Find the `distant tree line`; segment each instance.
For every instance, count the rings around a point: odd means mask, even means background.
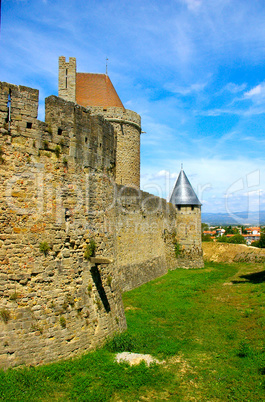
[[[234,236],[230,237],[224,236],[226,235],[221,236],[216,239],[216,242],[228,243],[239,244],[246,244],[246,241],[243,235],[239,234],[235,234]]]
[[[242,244],[246,244],[246,242],[245,237],[240,234],[239,233],[239,229],[235,227],[229,226],[223,226],[222,228],[224,229],[226,234],[218,237],[217,236],[215,240],[216,242],[227,243]],[[265,229],[264,227],[260,234],[260,239],[251,243],[251,247],[252,246],[260,248],[265,248]],[[208,224],[202,223],[202,241],[207,242],[213,241],[212,236],[209,234],[204,234],[203,231],[205,231],[209,230],[209,228]],[[246,234],[247,232],[246,230],[242,225],[241,230],[242,228],[242,233]],[[229,237],[225,236],[229,234],[233,234],[234,236]]]
[[[265,235],[264,231],[260,233],[260,239],[257,241],[253,241],[255,242],[251,243],[251,247],[252,246],[260,248],[265,248]]]

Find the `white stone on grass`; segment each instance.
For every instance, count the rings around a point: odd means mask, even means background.
[[[148,366],[152,363],[161,364],[165,362],[163,361],[161,362],[150,355],[148,354],[142,354],[127,352],[121,352],[123,353],[118,353],[115,358],[115,359],[118,363],[123,362],[128,362],[132,367],[132,365],[136,365],[141,363],[141,361],[144,361]]]

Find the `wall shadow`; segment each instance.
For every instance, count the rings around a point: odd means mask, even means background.
[[[95,265],[96,266],[92,266],[90,270],[92,275],[93,280],[95,284],[99,295],[102,302],[107,313],[111,311],[110,305],[108,301],[106,293],[103,286],[102,281],[98,267]]]
[[[239,277],[246,280],[239,281],[241,280],[235,280],[231,282],[235,284],[240,283],[246,283],[246,281],[251,282],[249,283],[257,284],[265,282],[265,270],[262,271],[250,274],[242,275]]]

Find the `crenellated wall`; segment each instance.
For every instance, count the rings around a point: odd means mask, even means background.
[[[116,332],[125,330],[126,324],[121,296],[122,291],[131,289],[178,267],[174,248],[179,226],[186,218],[179,216],[174,206],[159,198],[143,192],[136,188],[129,188],[116,184],[117,139],[114,126],[102,116],[93,114],[87,109],[52,95],[46,99],[45,123],[37,120],[38,100],[38,91],[28,88],[0,82],[0,296],[0,367],[6,368],[26,364],[41,364],[82,353],[103,343],[106,338]],[[96,243],[95,259],[84,258],[92,240]],[[7,100],[11,92],[11,121],[9,130]],[[183,257],[192,267],[196,266],[187,252]],[[187,248],[193,245],[186,239]]]

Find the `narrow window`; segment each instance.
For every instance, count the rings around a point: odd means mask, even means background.
[[[85,143],[87,143],[87,137],[85,137]]]
[[[27,129],[31,129],[32,127],[32,122],[27,122],[26,127]]]
[[[68,73],[68,69],[66,69],[66,73],[65,80],[66,78],[65,86],[67,90],[67,85]]]
[[[194,206],[191,206],[191,210],[193,211],[194,210]]]
[[[62,129],[60,128],[58,128],[58,135],[62,135]]]

